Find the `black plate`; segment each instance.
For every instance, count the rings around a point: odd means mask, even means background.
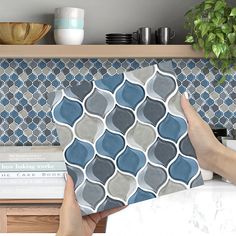
[[[117,33],[113,33],[111,34],[106,34],[106,37],[132,37],[132,34],[125,34]]]
[[[113,45],[121,45],[128,44],[132,44],[132,42],[106,42],[106,44]]]
[[[132,43],[132,41],[112,41],[106,40],[107,43]]]
[[[106,39],[106,41],[132,41],[132,39]]]

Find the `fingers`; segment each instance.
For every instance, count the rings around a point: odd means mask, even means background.
[[[106,217],[122,210],[126,208],[128,206],[124,206],[116,208],[106,210],[102,212],[100,212],[90,215],[90,217],[91,217],[96,221],[94,222],[98,222],[102,219]]]
[[[199,115],[193,108],[189,102],[189,100],[187,99],[185,94],[181,96],[181,105],[185,116],[187,120],[190,125],[195,123],[198,122],[199,122],[200,117]]]
[[[74,185],[73,180],[70,175],[66,174],[66,183],[64,191],[64,201],[62,202],[68,202],[72,203],[77,201],[76,200],[74,190]]]
[[[100,213],[101,218],[104,218],[108,216],[118,212],[126,208],[128,206],[122,206],[122,207],[111,209],[104,211]]]

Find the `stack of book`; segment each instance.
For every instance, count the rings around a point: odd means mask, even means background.
[[[63,178],[66,171],[66,169],[61,148],[57,146],[52,146],[48,147],[42,146],[24,146],[20,147],[16,146],[4,146],[0,148],[0,179],[29,178]]]

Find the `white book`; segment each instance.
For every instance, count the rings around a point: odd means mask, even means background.
[[[66,171],[66,167],[64,162],[63,161],[53,162],[43,161],[45,162],[26,162],[20,161],[22,162],[0,162],[0,173],[3,172],[30,172],[37,171],[41,172],[52,171]]]
[[[59,146],[0,146],[0,162],[11,162],[28,161],[32,161],[30,162],[37,161],[64,161],[62,148]]]
[[[31,178],[64,178],[64,174],[67,172],[63,172],[63,171],[61,172],[0,172],[0,179],[8,179]]]

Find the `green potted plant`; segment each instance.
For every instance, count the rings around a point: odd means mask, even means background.
[[[204,0],[203,2],[197,5],[192,9],[188,11],[185,15],[185,25],[189,32],[186,37],[186,42],[191,43],[195,50],[203,50],[206,58],[210,58],[210,61],[214,67],[221,71],[223,75],[219,82],[219,83],[223,83],[226,78],[226,74],[230,72],[232,69],[236,69],[236,49],[235,45],[236,41],[236,8],[230,7],[226,0]]]

